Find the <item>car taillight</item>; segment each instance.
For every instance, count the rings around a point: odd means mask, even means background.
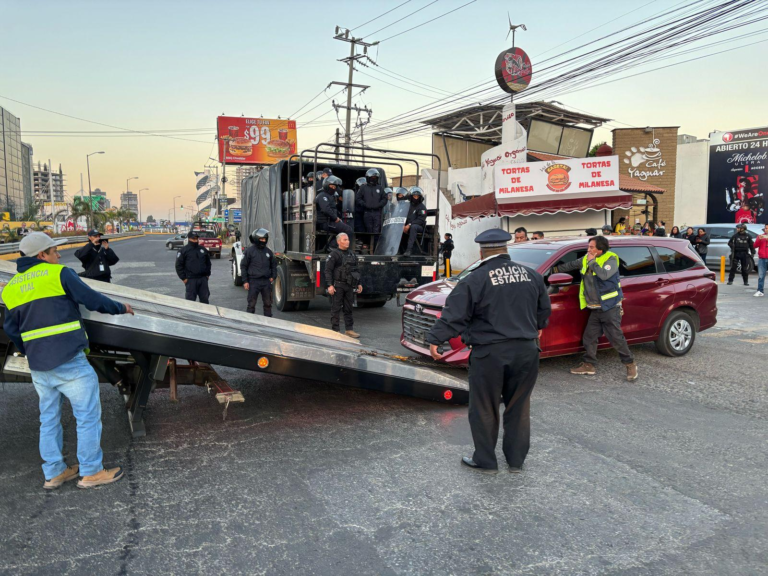
[[[446,390],[443,395],[445,400],[451,400],[453,395],[453,394],[451,390]]]

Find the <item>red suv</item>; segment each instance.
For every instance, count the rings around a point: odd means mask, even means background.
[[[716,325],[718,291],[714,273],[708,270],[687,240],[659,237],[610,237],[611,249],[620,259],[621,284],[625,299],[622,326],[629,345],[654,341],[660,353],[670,356],[685,355],[694,344],[696,333]],[[548,239],[510,245],[508,251],[513,261],[529,266],[542,274],[549,288],[552,310],[548,327],[543,332],[541,344],[543,358],[583,352],[581,339],[589,314],[579,308],[580,272],[552,274],[552,267],[583,257],[587,252],[588,237]],[[440,280],[423,286],[409,293],[403,310],[401,344],[412,351],[429,357],[429,346],[425,340],[426,334],[439,317],[446,299],[458,281],[472,271],[474,265],[453,278]],[[470,349],[458,337],[444,347],[445,352],[442,361],[452,365],[467,366]],[[610,344],[602,336],[599,348],[609,348]]]

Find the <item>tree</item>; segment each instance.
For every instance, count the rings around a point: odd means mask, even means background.
[[[146,220],[147,223],[154,223],[155,221],[155,220],[152,215],[149,215]]]
[[[607,144],[608,143],[604,141],[596,144],[591,148],[588,154],[588,157],[596,157],[597,150],[602,146]]]

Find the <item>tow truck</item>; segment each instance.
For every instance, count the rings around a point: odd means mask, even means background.
[[[327,295],[324,269],[332,235],[318,228],[315,204],[315,189],[305,184],[307,175],[327,166],[349,187],[370,168],[377,168],[382,186],[387,187],[386,165],[399,169],[402,183],[403,164],[414,164],[419,184],[421,166],[417,158],[436,160],[438,165],[436,185],[439,191],[440,158],[434,154],[379,149],[323,142],[312,150],[306,150],[244,179],[241,187],[243,240],[234,244],[231,251],[233,285],[241,287],[240,263],[247,247],[250,231],[266,227],[270,232],[269,246],[278,258],[277,278],[274,283],[274,298],[277,308],[282,311],[307,310],[312,299]],[[373,234],[354,232],[350,242],[357,256],[363,290],[356,298],[356,307],[380,307],[397,295],[399,304],[401,295],[435,279],[437,271],[437,254],[439,242],[435,225],[430,223],[418,239],[412,256],[402,256],[405,241],[403,231],[408,211],[408,202],[396,202],[395,194],[383,211],[382,230],[377,240]],[[342,219],[354,229],[354,190],[344,189],[340,199]],[[427,211],[431,221],[437,222],[437,208]],[[339,163],[339,155],[347,157],[346,164]]]

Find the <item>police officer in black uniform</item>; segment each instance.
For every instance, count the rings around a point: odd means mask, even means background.
[[[119,260],[115,252],[109,246],[108,239],[101,240],[101,233],[94,229],[89,231],[87,235],[89,243],[75,251],[75,256],[81,261],[84,271],[78,275],[86,278],[109,283],[111,280],[111,271],[110,267],[116,264]]]
[[[249,236],[251,244],[246,251],[241,262],[241,276],[244,280],[243,288],[248,291],[247,304],[247,312],[254,313],[259,294],[262,298],[264,317],[272,317],[272,284],[277,275],[277,264],[274,254],[267,246],[269,235],[269,231],[261,227]]]
[[[493,473],[498,471],[495,449],[498,438],[500,401],[505,404],[503,419],[504,431],[503,450],[510,472],[520,472],[530,445],[530,396],[537,379],[539,362],[539,339],[551,313],[550,299],[542,276],[533,269],[514,262],[507,253],[507,244],[512,238],[508,232],[492,228],[478,235],[474,241],[480,244],[482,263],[458,283],[447,299],[440,318],[434,325],[426,337],[433,358],[440,359],[437,346],[459,335],[471,347],[469,375],[469,421],[475,448],[474,456],[461,459],[464,465],[482,472]]]
[[[354,323],[352,314],[354,294],[362,292],[362,287],[359,283],[360,275],[357,265],[357,259],[353,251],[349,249],[350,241],[348,235],[344,233],[339,233],[336,238],[338,248],[332,250],[326,260],[325,273],[328,293],[332,296],[331,321],[333,331],[339,331],[340,325],[339,315],[343,308],[345,328],[345,334],[357,339],[361,335],[353,330]]]
[[[408,235],[407,247],[404,255],[409,256],[412,252],[413,246],[417,239],[418,234],[422,233],[426,227],[427,217],[427,210],[423,201],[424,195],[420,187],[415,186],[410,188],[408,198],[410,205],[408,214],[405,225],[403,229],[403,233]]]
[[[356,195],[356,206],[361,206],[364,211],[365,232],[369,233],[376,234],[381,234],[381,222],[382,210],[388,201],[383,187],[379,182],[380,175],[378,170],[371,168],[366,173],[366,182],[358,191]]]
[[[737,225],[737,232],[731,238],[728,243],[732,251],[731,267],[728,281],[728,285],[732,285],[737,271],[737,266],[740,262],[741,268],[741,273],[743,280],[744,286],[749,286],[749,276],[748,272],[750,267],[749,256],[754,257],[755,251],[754,244],[748,233],[746,224],[741,223]]]
[[[315,200],[317,207],[317,221],[322,229],[335,234],[341,233],[352,234],[352,228],[341,220],[338,213],[335,193],[340,192],[343,184],[340,178],[331,175],[323,180],[323,189],[317,196]]]
[[[355,183],[355,192],[356,196],[354,216],[354,232],[366,232],[364,220],[365,214],[365,209],[363,205],[357,201],[357,195],[361,189],[367,182],[365,177],[359,177]]]
[[[200,302],[208,305],[210,293],[208,283],[211,272],[211,259],[207,249],[199,245],[199,233],[193,230],[187,234],[188,244],[182,247],[177,254],[176,269],[177,274],[186,286],[185,299],[195,301],[198,297]]]

